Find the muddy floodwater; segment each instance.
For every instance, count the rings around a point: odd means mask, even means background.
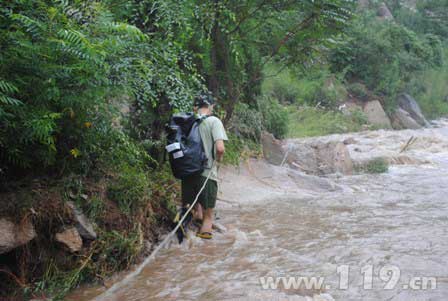
[[[228,229],[222,233],[216,233],[213,240],[206,242],[192,236],[183,246],[172,245],[169,249],[165,249],[135,277],[123,283],[113,292],[106,292],[101,288],[82,290],[75,293],[69,300],[167,300],[448,300],[448,128],[446,122],[442,122],[434,129],[395,132],[391,131],[370,132],[348,135],[357,140],[358,145],[351,146],[350,152],[361,157],[378,152],[385,154],[398,151],[412,134],[419,139],[405,152],[411,157],[426,161],[425,163],[392,165],[387,173],[376,175],[330,176],[325,179],[338,189],[304,190],[291,191],[283,196],[278,194],[269,195],[270,187],[264,188],[266,197],[248,201],[227,199],[218,205],[218,222]],[[308,281],[314,277],[318,284],[313,287],[305,287]],[[249,190],[247,196],[248,200],[253,193]]]

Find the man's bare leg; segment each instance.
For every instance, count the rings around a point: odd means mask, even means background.
[[[193,219],[198,220],[203,220],[203,209],[200,203],[197,203],[194,208],[193,217]]]
[[[207,232],[211,233],[212,232],[213,218],[213,208],[208,208],[203,211],[203,221],[202,226],[200,230],[200,233]]]

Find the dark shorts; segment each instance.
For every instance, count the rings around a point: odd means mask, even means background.
[[[193,176],[182,180],[182,201],[183,205],[190,204],[194,201],[197,194],[198,194],[206,179],[206,177],[200,176]],[[218,186],[216,181],[209,179],[203,191],[199,196],[198,201],[204,209],[214,208],[216,204]]]

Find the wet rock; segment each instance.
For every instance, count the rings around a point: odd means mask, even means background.
[[[291,168],[296,169],[309,174],[319,175],[328,174],[339,172],[343,174],[351,174],[353,171],[353,164],[346,146],[341,142],[315,142],[309,143],[298,140],[280,141],[276,139],[271,135],[266,134],[262,136],[263,151],[265,159],[270,163],[275,165],[288,164]]]
[[[287,150],[288,154],[286,160],[286,161],[292,168],[297,169],[309,174],[319,174],[319,159],[317,156],[316,148],[312,144],[304,143],[288,143]]]
[[[393,114],[391,120],[392,118],[392,125],[394,129],[418,129],[423,127],[413,119],[409,113],[401,108],[398,108]]]
[[[36,233],[34,227],[30,221],[26,221],[20,224],[16,224],[5,218],[0,218],[0,254],[8,252],[20,246],[24,245],[36,237]]]
[[[68,205],[72,210],[76,223],[76,227],[81,237],[87,240],[94,240],[98,237],[97,236],[96,232],[95,232],[92,224],[82,212],[77,208],[73,202],[67,202]]]
[[[428,122],[421,111],[420,107],[416,101],[413,97],[407,94],[402,94],[398,96],[398,104],[400,108],[409,113],[412,118],[413,119],[419,124],[422,126],[429,126]]]
[[[275,138],[272,134],[265,132],[263,132],[261,136],[261,143],[262,145],[264,158],[270,163],[276,165],[280,165],[282,162],[284,158],[285,154],[284,147],[284,143],[280,140],[275,139]]]
[[[377,14],[380,19],[387,20],[393,20],[394,18],[392,14],[385,3],[381,3],[378,9]]]
[[[352,137],[348,137],[350,138],[345,139],[343,142],[344,145],[356,144],[358,142]]]
[[[391,128],[391,124],[389,119],[384,111],[384,110],[381,104],[378,100],[368,101],[364,106],[363,111],[365,114],[369,122],[373,125],[383,128]]]
[[[353,173],[353,163],[350,156],[349,152],[347,148],[344,143],[338,142],[329,142],[315,145],[318,160],[319,164],[319,173],[324,174],[329,174],[338,172],[346,175]]]
[[[83,244],[82,239],[78,231],[75,227],[71,227],[63,231],[64,232],[57,233],[55,237],[57,241],[65,245],[69,250],[71,253],[77,252],[81,250]]]

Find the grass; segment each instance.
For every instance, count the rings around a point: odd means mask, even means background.
[[[378,157],[380,158],[375,158],[360,166],[356,167],[356,171],[359,173],[366,173],[375,174],[384,173],[388,171],[389,167],[389,163],[384,158]]]
[[[433,119],[444,116],[448,116],[448,68],[443,68],[432,70],[425,72],[421,79],[425,88],[423,92],[419,95],[417,95],[416,100],[418,101],[425,116],[430,119]]]
[[[348,116],[344,115],[340,112],[314,108],[310,107],[304,107],[297,109],[291,106],[288,110],[290,115],[289,118],[290,121],[288,134],[288,138],[296,138],[305,137],[320,136],[338,133],[353,132],[362,130],[363,126],[367,122],[361,112]]]

